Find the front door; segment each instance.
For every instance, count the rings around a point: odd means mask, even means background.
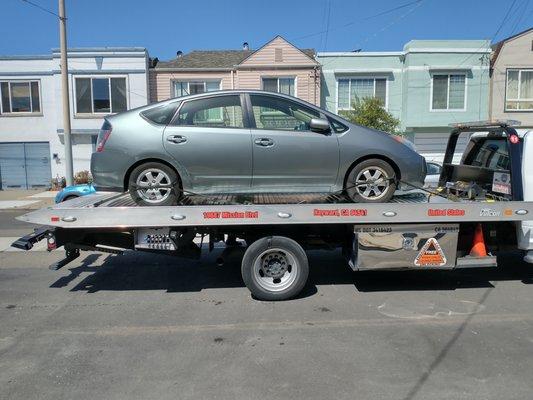
[[[291,100],[269,95],[258,95],[250,94],[251,104],[255,125],[252,130],[253,154],[253,175],[252,186],[254,191],[269,192],[295,192],[300,191],[307,192],[311,191],[324,192],[330,191],[336,182],[339,164],[339,147],[336,133],[319,133],[309,130],[309,123],[312,118],[320,118],[320,111]]]
[[[165,129],[163,139],[165,149],[174,159],[178,167],[185,189],[206,193],[232,193],[250,190],[252,174],[252,156],[251,133],[244,118],[241,97],[237,95],[213,95],[215,96],[190,100],[183,103],[176,117]]]

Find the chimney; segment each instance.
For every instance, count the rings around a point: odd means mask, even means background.
[[[176,53],[176,58],[179,59],[182,57],[183,53],[181,50],[178,50]]]
[[[244,42],[242,46],[242,48],[244,51],[248,51],[249,50],[249,46],[248,42]]]

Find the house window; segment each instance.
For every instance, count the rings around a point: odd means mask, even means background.
[[[507,74],[506,95],[505,110],[514,111],[533,111],[533,69],[528,70],[524,69],[522,70],[508,70]]]
[[[40,94],[39,81],[4,81],[0,83],[0,94],[1,98],[0,111],[3,114],[28,113],[41,113],[40,100]]]
[[[274,78],[262,78],[262,82],[263,90],[267,91],[280,93],[288,95],[295,96],[295,78],[289,77],[278,77]]]
[[[75,88],[76,110],[76,114],[103,114],[116,113],[127,110],[126,78],[100,78],[85,77],[81,78],[75,78]]]
[[[351,108],[354,101],[359,101],[365,98],[372,98],[372,97],[380,99],[385,107],[387,106],[387,86],[385,78],[358,78],[354,79],[338,79],[338,110],[346,110]]]
[[[466,83],[466,74],[434,74],[432,77],[432,95],[431,110],[464,110],[466,101],[466,91],[465,87]]]
[[[178,97],[220,90],[220,80],[214,81],[173,81],[174,93],[174,97]]]

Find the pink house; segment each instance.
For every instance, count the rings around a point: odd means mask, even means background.
[[[255,51],[249,49],[247,43],[243,44],[242,50],[194,50],[187,54],[177,53],[176,59],[170,61],[158,62],[149,72],[151,101],[154,102],[184,95],[216,90],[237,89],[260,89],[288,94],[317,105],[320,105],[320,65],[314,58],[315,53],[314,49],[299,49],[280,36],[276,37]]]

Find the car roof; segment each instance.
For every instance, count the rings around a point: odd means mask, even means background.
[[[219,95],[232,94],[236,95],[245,93],[252,94],[269,95],[271,96],[283,98],[301,103],[316,108],[321,109],[324,113],[334,115],[329,112],[318,106],[296,97],[276,92],[252,89],[227,89],[223,90],[212,91],[196,94],[176,97],[156,103],[150,105],[160,104],[158,105],[171,103],[177,101],[188,101],[186,100],[201,98]]]

